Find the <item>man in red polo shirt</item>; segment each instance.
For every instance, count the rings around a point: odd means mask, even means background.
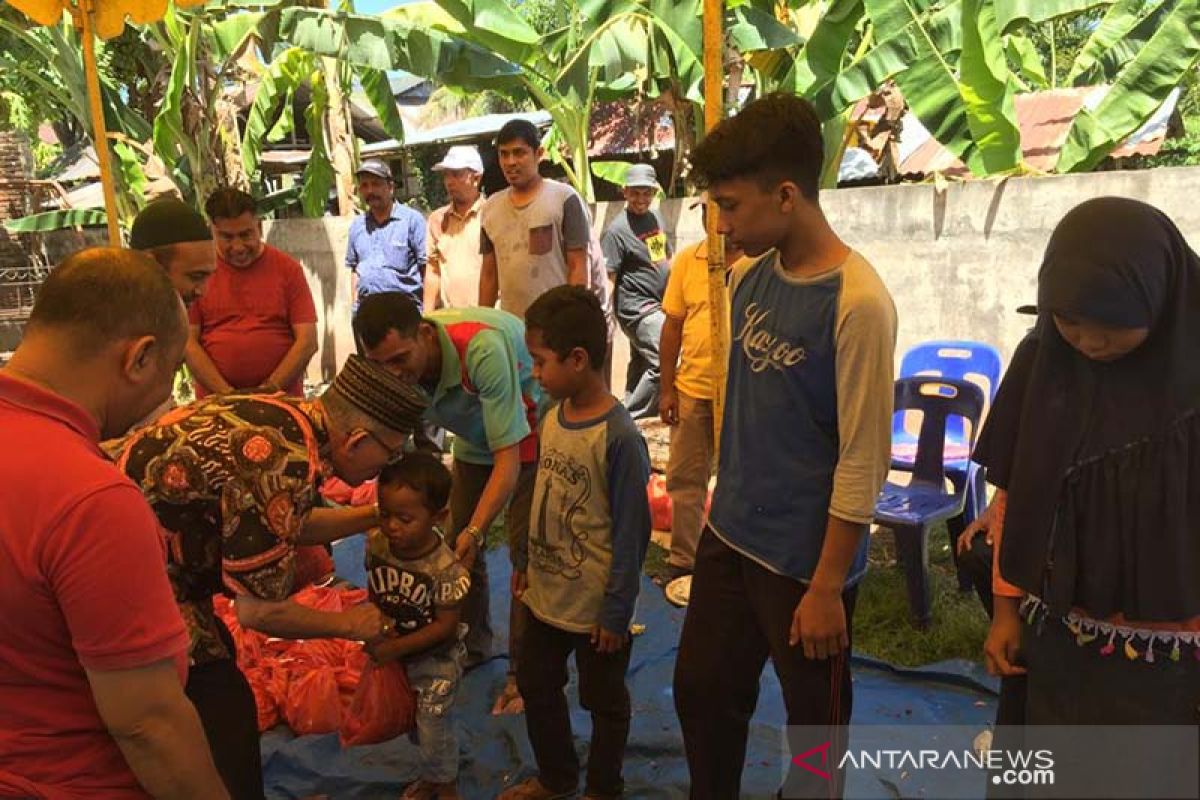
[[[191,335],[186,360],[195,378],[198,396],[249,389],[280,391],[303,398],[303,375],[312,356],[317,352],[316,308],[300,263],[263,241],[261,224],[253,196],[234,188],[223,188],[210,195],[205,208],[211,224],[218,258],[217,269],[205,294],[190,306]]]
[[[99,247],[73,255],[52,272],[41,289],[22,342],[0,377],[0,427],[6,434],[0,464],[0,607],[7,610],[0,642],[0,796],[54,798],[226,798],[196,712],[183,691],[188,637],[164,569],[165,553],[158,526],[139,489],[102,454],[97,442],[120,434],[167,397],[187,339],[183,306],[166,273],[146,254]]]

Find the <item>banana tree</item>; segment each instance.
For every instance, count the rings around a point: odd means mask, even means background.
[[[822,180],[825,186],[834,185],[846,141],[845,132],[853,106],[892,78],[904,94],[912,111],[935,137],[978,175],[1012,172],[1021,169],[1020,139],[1012,100],[1018,85],[1009,67],[994,5],[988,0],[834,0],[825,7],[804,44],[792,54],[773,53],[762,59],[752,59],[764,90],[785,90],[811,98],[824,124],[827,158]]]
[[[99,147],[92,132],[92,121],[87,99],[86,77],[79,34],[69,22],[63,21],[57,25],[28,29],[5,17],[0,17],[0,31],[37,55],[37,61],[13,58],[7,53],[0,53],[0,69],[21,75],[58,109],[73,119],[78,130],[85,131],[95,146]],[[114,166],[118,211],[123,221],[129,222],[141,207],[146,178],[142,159],[129,141],[145,141],[151,134],[151,124],[121,100],[117,87],[103,72],[100,77],[102,109],[110,138],[109,145],[115,158]]]
[[[1055,170],[1061,173],[1091,170],[1125,139],[1137,131],[1200,63],[1200,0],[1119,0],[1099,3],[1092,0],[994,0],[998,25],[1007,36],[1058,20],[1078,18],[1086,11],[1090,35],[1071,65],[1065,81],[1072,86],[1106,85],[1110,87],[1095,108],[1085,108],[1076,116],[1059,156]]]
[[[360,15],[347,11],[293,5],[266,12],[256,26],[263,51],[276,53],[258,76],[258,86],[242,138],[242,159],[247,175],[257,174],[264,145],[288,135],[294,123],[292,112],[297,93],[307,88],[309,101],[303,115],[312,151],[302,179],[300,198],[306,215],[322,214],[331,192],[336,193],[340,213],[351,213],[353,178],[357,142],[352,132],[349,110],[350,88],[357,82],[388,134],[402,142],[405,133],[388,80],[387,70],[402,69],[473,89],[504,85],[513,75],[510,66],[481,48],[473,47],[410,20]]]
[[[674,102],[703,102],[701,56],[703,44],[700,0],[583,0],[571,4],[567,24],[543,37],[505,0],[436,0],[445,17],[434,22],[434,28],[469,44],[490,50],[510,64],[519,88],[550,114],[554,124],[549,150],[562,166],[572,184],[587,200],[595,197],[588,154],[592,105],[598,99],[670,96]],[[745,49],[796,44],[796,37],[767,13],[748,5],[729,10],[729,26]]]
[[[824,182],[833,185],[846,139],[843,135],[853,105],[892,78],[904,93],[911,110],[937,140],[980,176],[1024,171],[1013,97],[1017,92],[1054,85],[1054,64],[1048,71],[1031,39],[1044,25],[1104,12],[1067,75],[1071,85],[1113,84],[1098,106],[1078,114],[1056,165],[1059,172],[1089,170],[1145,122],[1200,61],[1200,0],[899,0],[791,0],[791,23],[805,26],[803,47],[760,54],[749,62],[758,72],[761,89],[792,91],[812,98],[826,127],[827,159]]]
[[[246,15],[205,8],[192,12],[179,12],[169,7],[162,22],[147,28],[147,33],[158,46],[170,65],[160,109],[154,121],[153,142],[155,151],[165,164],[175,165],[172,176],[184,195],[194,197],[198,205],[215,189],[224,186],[247,188],[249,184],[238,153],[240,139],[237,129],[237,110],[226,94],[226,87],[245,75],[239,62],[254,42],[254,32]]]

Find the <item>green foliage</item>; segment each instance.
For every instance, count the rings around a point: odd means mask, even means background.
[[[1194,119],[1194,130],[1180,137],[1166,140],[1158,153],[1152,156],[1134,156],[1129,161],[1129,166],[1142,169],[1156,167],[1195,166],[1200,165],[1200,119]]]
[[[914,667],[951,659],[982,660],[982,646],[989,628],[988,618],[975,592],[958,592],[953,556],[943,527],[939,526],[929,534],[929,571],[933,622],[927,630],[917,630],[911,624],[902,567],[896,561],[893,537],[885,530],[871,536],[869,556],[870,566],[860,585],[854,620],[854,648],[856,652],[902,666]]]
[[[1062,172],[1090,170],[1127,136],[1135,131],[1158,109],[1169,94],[1200,62],[1200,0],[1179,0],[1134,59],[1122,69],[1111,89],[1094,109],[1084,109],[1076,119],[1060,155],[1058,170]]]
[[[420,178],[421,190],[416,198],[410,198],[410,204],[424,206],[426,211],[436,209],[449,202],[449,198],[445,190],[444,182],[440,174],[431,169],[444,155],[444,147],[437,145],[419,145],[409,149],[410,162]]]
[[[107,224],[107,213],[102,209],[70,209],[43,212],[4,222],[4,227],[8,232],[22,234],[47,232],[80,226],[103,226]]]
[[[598,162],[592,161],[591,166],[592,172],[596,177],[618,186],[623,186],[628,172],[633,165],[631,162],[615,161]]]
[[[572,2],[561,2],[557,0],[518,0],[514,4],[514,10],[532,27],[542,36],[546,36],[565,27],[569,24],[572,13],[576,8],[576,4]]]
[[[62,156],[64,149],[60,144],[44,142],[36,138],[31,141],[31,148],[34,160],[34,177],[45,179],[48,175],[48,171],[57,160]]]
[[[323,118],[328,108],[329,98],[328,92],[319,72],[315,70],[308,75],[312,96],[310,103],[304,112],[311,145],[311,153],[303,174],[300,202],[306,216],[319,217],[323,215],[329,202],[330,193],[334,186],[336,176],[326,148],[327,144],[323,126]]]
[[[1180,107],[1183,114],[1200,113],[1200,80],[1197,76],[1200,18],[1196,0],[828,0],[824,3],[789,3],[797,32],[808,37],[801,47],[776,48],[746,59],[757,75],[760,91],[789,90],[812,100],[823,123],[827,145],[826,186],[835,180],[849,110],[891,78],[902,91],[911,109],[932,135],[979,176],[1022,171],[1013,93],[1060,86],[1109,84],[1113,87],[1099,107],[1080,114],[1072,127],[1057,170],[1089,170],[1146,121],[1176,85],[1185,89]]]

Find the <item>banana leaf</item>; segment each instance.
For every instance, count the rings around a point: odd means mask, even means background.
[[[104,209],[94,208],[71,209],[42,212],[6,221],[2,225],[8,233],[18,234],[43,233],[75,227],[102,227],[107,225],[107,215]]]
[[[1094,109],[1084,109],[1075,119],[1061,152],[1057,166],[1059,172],[1077,172],[1091,170],[1122,141],[1146,122],[1162,104],[1171,92],[1200,61],[1200,0],[1180,0],[1134,59],[1121,71],[1112,87]]]

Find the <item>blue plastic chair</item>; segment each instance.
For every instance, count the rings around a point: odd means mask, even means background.
[[[931,619],[928,574],[927,532],[931,525],[963,514],[967,499],[967,484],[955,485],[953,491],[946,491],[945,442],[950,423],[955,423],[966,432],[968,447],[972,446],[982,418],[985,402],[984,392],[977,384],[965,380],[924,376],[899,379],[895,385],[894,409],[897,415],[918,410],[922,416],[912,470],[913,478],[907,487],[887,481],[876,503],[875,520],[894,531],[898,555],[905,570],[910,608],[919,627],[927,627]]]
[[[905,354],[901,362],[900,377],[935,376],[970,381],[981,385],[985,393],[985,412],[994,398],[1002,373],[1002,361],[998,351],[986,343],[964,340],[935,340],[916,345]],[[944,458],[947,475],[956,487],[966,486],[966,502],[962,516],[951,519],[947,526],[956,565],[958,560],[954,544],[960,532],[983,512],[986,505],[986,483],[984,470],[970,460],[972,449],[967,439],[962,419],[952,417],[947,422]],[[894,417],[892,444],[892,470],[912,471],[917,447],[917,437],[906,429],[904,416]],[[959,588],[966,591],[971,587],[970,578],[959,571]]]

